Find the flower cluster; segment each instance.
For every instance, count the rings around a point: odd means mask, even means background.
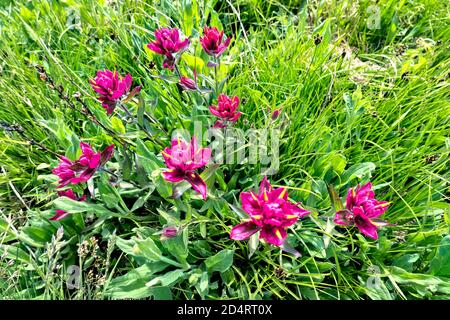
[[[370,182],[361,187],[359,184],[356,188],[349,188],[346,200],[346,209],[337,212],[334,219],[334,222],[339,225],[348,226],[354,225],[365,235],[373,239],[378,239],[377,229],[388,224],[386,222],[378,219],[389,207],[389,203],[385,201],[379,201],[374,198],[375,195],[372,189],[372,185]]]
[[[171,29],[165,28],[155,30],[155,40],[146,45],[149,49],[157,54],[165,56],[163,67],[170,70],[173,70],[176,64],[176,59],[175,54],[187,50],[190,42],[187,38],[183,40],[180,39],[180,31],[176,28]],[[216,57],[216,58],[223,54],[230,44],[231,38],[228,38],[223,42],[224,31],[220,31],[220,33],[216,27],[205,27],[203,31],[203,35],[200,39],[201,46],[207,54]]]
[[[264,176],[258,191],[241,192],[240,197],[242,208],[249,217],[231,229],[230,238],[236,240],[244,240],[259,232],[259,238],[274,246],[284,246],[287,235],[287,228],[292,227],[299,219],[311,214],[299,203],[290,202],[287,187],[273,188],[268,179]],[[182,54],[189,49],[190,40],[181,36],[178,29],[161,28],[155,31],[155,40],[147,44],[148,49],[159,55],[164,56],[163,68],[176,71],[178,78],[178,85],[189,95],[213,92],[212,98],[217,99],[217,105],[209,105],[209,112],[216,118],[213,128],[224,128],[235,124],[242,115],[239,109],[240,100],[238,96],[228,96],[220,92],[221,88],[216,78],[215,90],[204,90],[197,78],[197,70],[193,71],[194,79],[181,75],[177,64]],[[165,180],[172,183],[187,182],[206,201],[208,193],[207,185],[198,171],[209,163],[212,149],[200,147],[195,136],[189,141],[179,138],[173,139],[170,147],[166,147],[161,153],[166,166],[162,174]],[[389,205],[386,201],[376,201],[371,182],[348,190],[346,201],[346,208],[335,213],[334,222],[340,226],[356,226],[364,235],[373,239],[378,239],[377,229],[387,223],[378,219],[387,209]],[[80,142],[82,154],[75,162],[61,155],[59,165],[51,171],[60,178],[58,188],[87,182],[113,155],[115,145],[110,145],[101,152],[95,152],[88,143]],[[124,104],[140,91],[140,85],[131,90],[133,79],[129,73],[122,78],[117,71],[104,70],[98,71],[95,78],[89,81],[108,115],[112,114],[118,104],[130,115]],[[221,56],[229,46],[231,38],[225,38],[223,32],[214,27],[204,27],[203,34],[199,40],[205,53],[214,59],[207,64],[210,68],[214,67],[216,76]],[[58,195],[78,201],[86,201],[86,195],[79,197],[72,189],[58,191]],[[180,230],[173,225],[162,229],[162,240],[177,236]],[[56,210],[56,214],[50,220],[62,220],[68,213],[62,210]],[[272,123],[280,116],[282,109],[278,108],[269,113]]]
[[[218,97],[218,101],[217,106],[212,105],[208,107],[212,114],[221,120],[217,120],[214,126],[216,128],[223,128],[227,126],[227,122],[236,122],[239,118],[241,116],[241,112],[238,112],[237,109],[239,105],[240,100],[237,96],[229,97],[224,94],[220,94]]]
[[[190,183],[194,190],[201,194],[204,200],[206,199],[207,193],[207,188],[205,182],[196,171],[196,170],[205,166],[209,162],[211,154],[211,149],[207,148],[200,148],[195,137],[194,136],[189,144],[181,138],[172,140],[172,148],[165,148],[162,153],[168,170],[162,173],[166,181],[173,182],[179,182],[184,180]]]
[[[230,237],[235,240],[242,240],[246,239],[260,230],[260,238],[264,239],[269,243],[278,246],[282,245],[287,235],[285,229],[297,222],[298,219],[311,213],[299,206],[288,201],[288,194],[287,189],[282,187],[273,189],[265,176],[261,183],[258,194],[252,191],[248,192],[242,192],[240,196],[243,210],[249,215],[249,219],[236,226],[231,230]]]
[[[104,165],[111,157],[114,149],[114,145],[110,145],[101,152],[95,153],[89,144],[82,142],[81,141],[80,146],[82,153],[79,159],[75,161],[73,161],[63,156],[58,166],[51,171],[60,178],[58,189],[69,184],[76,184],[88,181],[100,167]]]
[[[173,71],[176,61],[174,54],[186,50],[189,45],[189,39],[181,40],[179,30],[175,28],[173,29],[163,28],[155,31],[155,41],[149,43],[147,46],[149,49],[158,54],[166,56],[163,63],[163,67]]]
[[[224,32],[222,31],[219,32],[216,27],[204,27],[203,34],[204,35],[200,38],[200,42],[204,51],[211,56],[218,57],[223,54],[223,53],[228,47],[232,38],[228,38],[223,41]]]
[[[122,78],[116,71],[105,70],[103,71],[98,71],[96,77],[90,80],[90,83],[94,91],[100,95],[98,99],[102,102],[102,106],[105,108],[108,115],[112,114],[117,104],[119,103],[120,99],[128,94],[131,88],[132,82],[133,80],[131,75],[129,74]],[[136,86],[131,92],[126,99],[129,99],[140,91],[141,86]]]
[[[62,188],[70,184],[74,185],[87,182],[95,173],[101,167],[112,157],[114,150],[114,144],[107,147],[101,152],[94,152],[91,146],[81,141],[80,146],[82,153],[80,157],[75,161],[70,160],[67,157],[61,156],[59,165],[52,170],[52,173],[56,175],[60,178],[58,188]],[[62,190],[57,192],[60,197],[67,197],[74,200],[81,201],[85,201],[87,196],[83,195],[81,198],[76,195],[72,189]],[[56,215],[50,219],[53,220],[59,220],[65,218],[68,214],[62,210],[56,210]]]

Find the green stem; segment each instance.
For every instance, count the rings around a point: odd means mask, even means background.
[[[101,170],[109,174],[118,180],[120,179],[128,183],[129,183],[138,188],[140,188],[140,186],[134,182],[130,180],[120,177],[116,174],[108,169],[104,168],[101,169]]]
[[[218,97],[219,94],[218,89],[219,85],[217,73],[218,70],[217,69],[219,64],[219,60],[215,55],[214,60],[215,64],[214,68],[215,78],[215,88],[216,96]]]
[[[148,132],[145,127],[140,124],[134,117],[131,113],[123,104],[119,104],[122,110],[124,110],[128,117],[131,119],[132,123],[136,124],[139,128],[141,130],[146,134],[149,139],[157,143],[162,147],[165,147],[165,145],[161,140],[156,137],[155,137]]]
[[[181,72],[180,72],[178,67],[175,63],[175,71],[177,74],[178,78],[181,78]]]
[[[166,257],[162,256],[160,258],[161,262],[162,261],[177,267],[182,268],[183,268],[183,265]]]

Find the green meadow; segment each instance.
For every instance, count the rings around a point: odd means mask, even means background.
[[[450,11],[446,1],[428,0],[393,1],[211,0],[149,1],[135,0],[0,1],[0,299],[190,299],[371,300],[450,299],[450,207],[449,203],[450,91]],[[185,181],[176,184],[163,178],[168,161],[161,152],[171,147],[171,133],[182,129],[193,134],[196,126],[207,130],[216,120],[208,107],[216,104],[219,92],[240,98],[240,118],[228,125],[246,132],[257,128],[271,132],[266,141],[278,141],[278,145],[268,144],[274,156],[275,172],[267,177],[274,188],[285,188],[291,204],[297,204],[311,213],[286,228],[285,247],[274,245],[256,234],[243,241],[230,239],[231,229],[249,217],[239,195],[259,188],[265,163],[248,161],[207,165],[197,170],[208,191],[205,199]],[[337,211],[345,209],[348,189],[371,182],[377,200],[389,202],[375,240],[363,235],[355,224],[347,227],[333,223]],[[80,142],[89,143],[96,152],[114,144],[114,152],[108,162],[100,166],[91,179],[73,186],[75,193],[88,195],[84,202],[58,196],[58,176],[52,173],[62,155],[73,161],[81,156]],[[133,76],[133,87],[141,86],[140,92],[107,114],[90,83],[99,70],[106,69]],[[163,68],[164,57],[147,48],[159,28],[178,28],[182,39],[190,38],[189,48],[176,54],[176,69]],[[215,27],[232,40],[221,56],[212,58],[203,50],[201,41],[205,26]],[[178,83],[181,75],[194,79],[198,89],[185,91]],[[57,210],[65,210],[67,218],[50,220]],[[176,229],[176,235],[164,237],[163,232],[169,226]],[[246,137],[240,137],[247,147],[252,144]],[[204,148],[211,142],[199,139]]]

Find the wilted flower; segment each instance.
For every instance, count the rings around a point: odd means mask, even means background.
[[[59,165],[51,171],[53,173],[59,176],[59,188],[69,184],[74,184],[86,182],[92,177],[94,173],[110,159],[113,154],[114,145],[110,145],[101,152],[95,153],[89,144],[81,142],[80,147],[82,151],[82,154],[78,160],[74,161],[62,156]]]
[[[176,53],[187,48],[189,44],[189,39],[186,38],[183,42],[180,39],[179,30],[176,28],[170,29],[166,28],[162,28],[155,31],[155,41],[149,43],[147,46],[149,49],[158,54],[163,55],[166,57],[163,63],[163,67],[172,70],[174,69],[175,60],[174,53]]]
[[[231,38],[227,38],[224,42],[223,40],[224,32],[221,30],[220,33],[216,27],[209,27],[205,26],[203,31],[203,35],[200,39],[201,44],[205,52],[209,55],[218,57],[226,50],[229,45]]]
[[[86,195],[81,196],[83,197],[79,197],[70,189],[63,191],[59,191],[58,194],[61,197],[67,197],[73,200],[79,201],[82,202],[86,200]],[[68,216],[70,214],[69,213],[63,210],[57,209],[55,212],[56,214],[48,220],[58,221]]]
[[[217,128],[225,127],[227,122],[236,122],[239,118],[241,116],[241,112],[238,112],[237,109],[239,105],[239,99],[236,95],[231,98],[224,94],[220,94],[218,97],[218,102],[217,106],[212,105],[208,107],[210,111],[214,116],[221,118],[221,120],[217,121],[214,127]]]
[[[372,189],[372,185],[370,182],[361,187],[359,185],[355,188],[349,188],[346,200],[346,209],[337,212],[334,219],[334,222],[339,225],[349,226],[350,225],[356,225],[363,234],[373,239],[378,239],[377,229],[388,224],[384,221],[377,219],[380,216],[388,209],[389,203],[385,201],[379,201],[373,198],[375,195]]]
[[[207,148],[200,148],[197,143],[196,137],[194,136],[189,144],[181,138],[172,140],[172,148],[165,148],[162,153],[168,170],[163,173],[165,180],[172,182],[180,182],[184,180],[188,181],[192,186],[194,190],[202,195],[203,199],[206,199],[207,189],[205,182],[195,170],[205,166],[209,161],[211,154],[211,149]]]
[[[127,95],[130,90],[132,83],[132,78],[130,74],[128,74],[123,78],[115,71],[106,70],[102,71],[98,71],[96,77],[90,80],[90,83],[94,91],[100,95],[98,99],[102,102],[102,106],[106,109],[108,115],[112,114],[116,106],[119,101],[123,96]],[[140,91],[141,87],[137,86],[131,92],[126,99],[129,99]]]
[[[272,120],[276,120],[279,116],[281,113],[281,108],[280,108],[278,109],[277,109],[273,111],[271,116]]]
[[[240,224],[232,228],[230,235],[231,239],[238,240],[243,240],[248,238],[256,232],[261,231],[259,237],[264,239],[269,243],[278,246],[282,246],[287,235],[285,229],[295,223],[300,218],[310,214],[310,212],[288,201],[288,193],[286,188],[282,188],[273,189],[265,176],[261,183],[258,195],[252,191],[248,192],[241,192],[242,209],[251,217]]]

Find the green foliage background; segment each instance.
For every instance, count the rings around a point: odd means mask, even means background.
[[[449,14],[445,1],[364,1],[274,1],[254,0],[224,1],[145,1],[135,0],[113,1],[0,1],[0,120],[23,126],[27,138],[44,144],[48,149],[74,157],[81,138],[99,148],[115,141],[111,135],[78,112],[83,106],[72,96],[77,92],[99,120],[137,153],[137,159],[130,159],[132,153],[116,152],[112,169],[122,168],[125,176],[142,186],[137,190],[124,183],[111,187],[106,173],[97,178],[98,196],[95,203],[76,203],[55,198],[55,177],[49,174],[58,161],[52,154],[32,145],[15,132],[0,131],[0,296],[4,299],[78,299],[143,298],[166,299],[444,299],[450,298],[449,195]],[[245,165],[223,167],[210,174],[209,183],[219,197],[204,202],[188,191],[180,200],[160,201],[170,195],[170,186],[160,178],[160,147],[131,126],[125,128],[119,119],[107,118],[88,83],[97,70],[106,68],[132,74],[136,84],[141,84],[146,111],[160,121],[166,131],[187,127],[195,120],[207,121],[207,110],[201,99],[188,100],[169,79],[158,78],[161,60],[144,48],[158,26],[177,26],[192,39],[196,57],[186,54],[183,63],[209,73],[196,36],[205,24],[222,27],[233,39],[220,72],[230,74],[224,91],[242,98],[240,128],[268,128],[271,111],[282,107],[279,171],[271,179],[275,185],[287,185],[290,197],[305,204],[314,213],[291,229],[288,242],[303,254],[297,259],[280,250],[250,241],[236,242],[229,240],[228,232],[239,220],[238,192],[258,186],[260,167]],[[375,184],[378,198],[392,202],[384,218],[395,226],[381,229],[379,241],[368,240],[352,230],[335,229],[326,218],[333,215],[326,185],[332,183],[342,197],[349,186],[370,180]],[[161,242],[157,231],[170,222],[188,225],[179,237]],[[82,266],[82,286],[74,290],[65,286],[70,265]],[[62,85],[63,99],[39,75],[34,65],[42,65],[55,84]],[[68,221],[48,222],[55,206],[74,213]],[[380,8],[380,29],[367,28],[371,5]],[[147,129],[168,146],[168,134],[147,123]],[[371,266],[377,266],[378,287],[366,285],[373,275]],[[64,235],[56,232],[63,225]]]

